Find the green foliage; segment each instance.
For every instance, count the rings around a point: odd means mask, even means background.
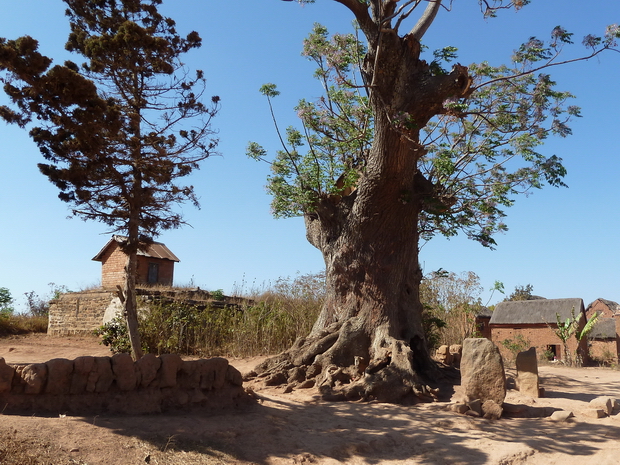
[[[566,318],[563,322],[558,312],[556,315],[556,326],[555,333],[558,338],[565,344],[575,332],[579,323],[579,319],[575,317],[574,308],[571,311],[571,316]]]
[[[353,34],[335,35],[330,39],[326,27],[316,24],[312,32],[304,42],[303,55],[316,64],[315,76],[324,88],[325,95],[316,102],[301,100],[295,109],[302,123],[302,129],[287,128],[283,134],[277,126],[271,100],[278,95],[275,84],[264,84],[259,91],[266,96],[282,144],[273,161],[268,161],[266,150],[254,141],[248,144],[247,153],[250,158],[270,162],[272,173],[268,179],[267,189],[273,195],[272,210],[276,217],[298,216],[312,210],[319,199],[341,195],[354,187],[364,168],[366,153],[369,149],[372,137],[372,117],[367,98],[361,91],[363,85],[358,69],[367,48]]]
[[[585,322],[583,328],[579,329],[583,316],[580,312],[577,316],[573,307],[569,318],[568,316],[563,322],[559,314],[556,313],[557,326],[554,328],[554,332],[558,338],[562,341],[565,358],[564,362],[571,367],[574,361],[578,366],[582,365],[585,354],[580,352],[579,343],[591,332],[598,320],[600,315],[597,312],[589,321]],[[575,353],[574,360],[568,347],[568,340],[574,335],[577,342],[577,349]]]
[[[521,334],[517,334],[514,339],[508,338],[500,342],[503,346],[511,352],[513,361],[516,360],[516,357],[519,352],[527,350],[531,347],[531,342]]]
[[[553,29],[549,42],[532,37],[516,51],[510,65],[492,66],[486,62],[470,65],[467,69],[473,81],[465,96],[458,99],[447,99],[435,116],[422,126],[410,114],[385,106],[391,125],[405,134],[421,131],[418,142],[423,148],[418,171],[433,184],[436,205],[426,205],[419,222],[421,235],[426,241],[437,233],[449,237],[460,232],[488,247],[495,247],[494,234],[508,229],[503,221],[506,208],[512,206],[517,196],[548,185],[563,186],[566,172],[561,159],[555,155],[545,156],[538,150],[550,135],[564,137],[572,133],[568,125],[572,118],[580,116],[579,108],[569,104],[573,94],[556,89],[556,84],[543,69],[560,63],[558,57],[563,47],[572,43],[572,34],[559,26]],[[364,175],[365,167],[373,141],[375,116],[363,91],[368,92],[370,84],[362,79],[360,68],[367,50],[355,35],[334,35],[330,40],[326,28],[317,24],[305,42],[303,54],[318,65],[314,75],[324,87],[324,94],[314,104],[302,99],[296,108],[301,122],[301,129],[287,128],[284,134],[276,126],[283,148],[269,161],[267,151],[254,141],[248,145],[247,154],[253,158],[270,162],[273,169],[267,187],[273,198],[272,209],[277,218],[314,213],[320,199],[350,192]],[[584,44],[592,50],[578,60],[589,58],[614,47],[619,33],[617,27],[609,27],[604,37],[584,38]],[[449,46],[434,52],[429,67],[431,76],[446,75],[446,65],[456,58],[457,47]],[[520,8],[528,2],[506,5],[485,5],[484,14],[493,17],[499,9],[510,7]],[[260,89],[267,98],[273,116],[272,100],[278,93],[274,84],[267,84]]]
[[[217,301],[221,301],[224,300],[225,297],[222,289],[216,289],[218,290],[211,291],[210,294],[213,299]]]
[[[530,284],[524,285],[526,286],[518,285],[516,286],[514,291],[504,301],[516,301],[531,300],[532,298],[533,286]]]
[[[127,326],[123,318],[117,317],[93,331],[93,334],[100,337],[102,344],[108,346],[113,353],[131,353],[131,346],[128,333]]]
[[[0,318],[7,318],[13,314],[14,308],[12,307],[13,299],[8,288],[0,287]]]
[[[160,303],[142,302],[140,315],[140,335],[144,351],[157,354],[170,353],[203,356],[248,356],[278,353],[288,348],[296,339],[309,333],[325,298],[325,284],[323,274],[298,276],[294,279],[280,279],[268,289],[250,299],[244,299],[244,305],[229,304],[222,306],[199,305],[182,301]],[[118,317],[95,331],[102,339],[102,343],[110,347],[113,352],[130,352],[130,347],[126,324],[122,318]]]

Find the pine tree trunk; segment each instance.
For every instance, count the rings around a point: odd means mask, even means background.
[[[136,284],[137,260],[137,251],[127,253],[127,261],[125,271],[125,281],[123,289],[124,299],[124,312],[128,330],[128,333],[131,345],[131,356],[135,362],[143,356],[139,331],[139,327],[137,309]]]

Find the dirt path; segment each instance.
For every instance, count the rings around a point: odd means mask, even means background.
[[[546,388],[547,397],[533,400],[511,390],[506,401],[513,404],[570,409],[576,415],[572,422],[557,423],[541,418],[504,419],[494,422],[459,415],[445,410],[445,404],[424,404],[413,407],[384,404],[326,403],[319,401],[313,390],[299,390],[285,395],[280,388],[257,391],[262,401],[246,411],[209,416],[185,415],[54,417],[0,415],[0,440],[8,438],[39,452],[46,448],[50,459],[38,463],[127,464],[339,464],[487,464],[516,465],[527,464],[596,465],[617,464],[620,460],[620,416],[595,419],[586,415],[587,402],[601,394],[620,398],[620,372],[607,369],[573,369],[562,367],[541,367],[542,385]],[[37,337],[0,339],[0,353],[10,364],[43,361],[57,357],[73,358],[80,355],[109,355],[108,351],[93,338],[53,338]],[[243,370],[257,362],[239,360],[230,362]]]

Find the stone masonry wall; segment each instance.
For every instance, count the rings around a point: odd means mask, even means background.
[[[128,354],[117,354],[111,357],[82,356],[74,360],[54,359],[47,362],[24,365],[9,365],[0,357],[0,403],[3,413],[92,414],[108,413],[141,414],[169,411],[206,410],[219,410],[251,403],[251,397],[243,390],[241,373],[229,364],[226,359],[218,358],[184,361],[176,354],[157,356],[149,353],[135,363]]]
[[[116,293],[100,290],[88,291],[62,294],[58,299],[51,302],[49,314],[48,334],[56,336],[92,334],[93,330],[99,328],[103,323],[106,310],[109,308],[116,296]]]
[[[121,304],[116,292],[100,289],[88,291],[62,294],[59,298],[51,302],[49,314],[48,335],[56,336],[75,335],[89,335],[95,329],[108,322],[121,313]],[[154,288],[138,288],[137,293],[142,301],[156,303],[167,303],[178,301],[201,308],[208,306],[216,308],[225,306],[239,308],[243,305],[254,303],[250,300],[241,298],[224,296],[224,300],[218,301],[212,300],[211,294],[207,291],[196,289],[169,290]]]

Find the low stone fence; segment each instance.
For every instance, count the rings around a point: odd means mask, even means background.
[[[219,410],[251,403],[251,397],[243,390],[241,373],[223,358],[215,358],[185,361],[175,354],[156,356],[149,353],[134,363],[129,354],[117,354],[111,357],[82,356],[74,360],[54,359],[47,362],[24,365],[9,365],[0,357],[0,412],[7,413],[56,414],[91,414],[110,413],[139,414],[191,410]]]

